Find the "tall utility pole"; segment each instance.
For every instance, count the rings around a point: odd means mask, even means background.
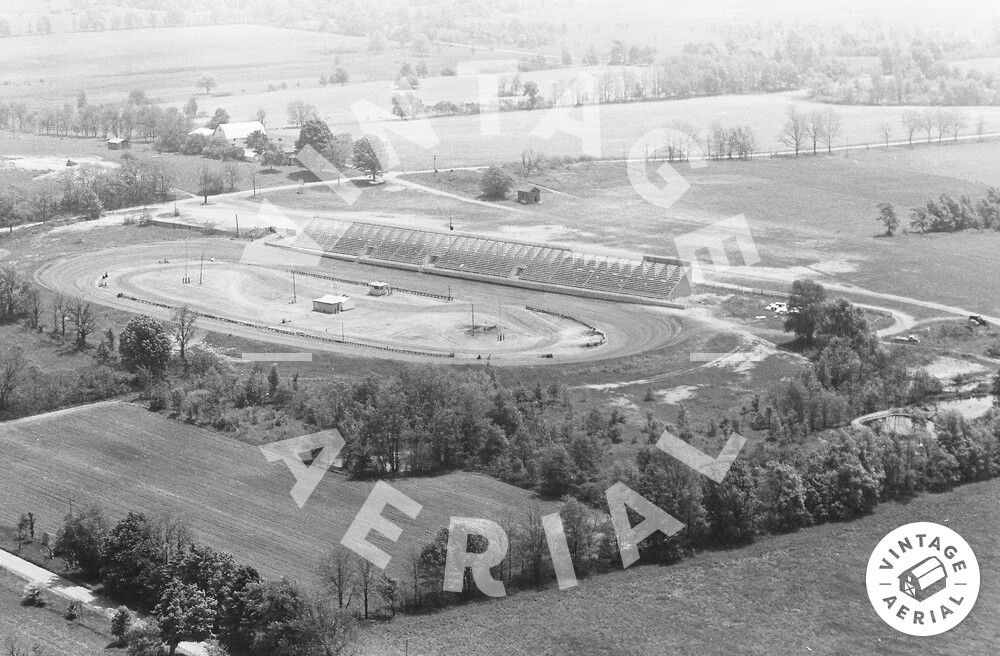
[[[203,277],[203,272],[204,256],[205,252],[203,248],[200,261],[199,278],[199,286],[202,285]]]
[[[239,228],[238,217],[238,213],[235,214],[236,234],[236,238],[239,238]]]
[[[474,338],[475,332],[475,318],[474,307],[474,303],[471,303],[472,323],[472,335]]]
[[[297,301],[296,289],[295,278],[295,273],[293,270],[292,275],[293,297],[293,304],[298,302]]]

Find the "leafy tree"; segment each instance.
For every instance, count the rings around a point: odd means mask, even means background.
[[[119,645],[124,645],[125,634],[133,620],[132,612],[126,606],[121,606],[114,615],[111,622],[111,633],[117,640]]]
[[[494,199],[504,199],[513,186],[513,178],[505,171],[496,165],[492,165],[483,172],[480,182],[480,188],[483,193],[484,197]]]
[[[192,119],[196,117],[198,112],[198,103],[196,97],[190,97],[186,103],[183,110],[183,113],[187,118]]]
[[[216,602],[195,585],[185,584],[175,580],[166,587],[154,612],[158,620],[162,639],[168,645],[171,656],[175,653],[180,641],[200,641],[211,637],[217,606]]]
[[[567,493],[574,482],[575,476],[575,469],[573,460],[564,445],[556,444],[542,451],[539,455],[539,491],[544,495],[558,498]]]
[[[708,538],[719,544],[732,544],[752,541],[759,529],[759,504],[754,477],[744,460],[737,459],[721,484],[709,480],[705,482],[703,501],[708,523]]]
[[[210,93],[211,89],[217,86],[218,82],[214,74],[208,73],[207,72],[199,75],[196,79],[196,87],[205,89],[206,94]]]
[[[266,167],[271,167],[283,165],[287,162],[287,158],[280,145],[272,141],[267,144],[264,151],[261,155],[261,164]]]
[[[329,78],[331,83],[335,83],[337,84],[344,85],[348,83],[350,78],[348,71],[342,67],[337,67]]]
[[[262,155],[270,142],[270,139],[263,131],[257,130],[248,135],[245,143],[247,148],[255,151],[258,155]]]
[[[217,108],[209,122],[206,126],[207,127],[214,130],[221,125],[231,123],[231,116],[222,108]]]
[[[149,370],[154,376],[158,376],[165,372],[169,361],[171,350],[171,343],[160,323],[145,315],[141,315],[130,320],[122,330],[119,340],[119,352],[123,366],[132,371],[142,368]]]
[[[287,109],[289,120],[293,126],[303,126],[308,122],[312,120],[318,120],[318,109],[313,105],[301,100],[296,100],[289,103]]]
[[[396,613],[396,608],[399,602],[400,593],[398,580],[389,576],[383,572],[377,583],[377,591],[385,606],[389,608],[393,617]]]
[[[800,476],[792,465],[769,460],[763,468],[758,489],[763,515],[763,525],[767,530],[775,532],[790,532],[795,531],[812,523],[812,518],[806,509],[806,500],[805,489]]]
[[[372,183],[376,181],[378,175],[384,172],[383,162],[386,158],[386,147],[378,136],[369,134],[354,142],[353,151],[353,166],[371,176]]]
[[[898,217],[892,204],[887,202],[879,202],[877,205],[879,212],[878,220],[886,227],[886,236],[891,237],[899,224]]]
[[[0,411],[8,408],[12,397],[17,388],[25,382],[25,375],[28,370],[28,363],[22,348],[16,346],[5,348],[0,354]]]
[[[368,51],[373,54],[378,54],[386,50],[388,42],[384,34],[378,30],[374,30],[368,34]]]
[[[318,152],[322,154],[330,149],[334,141],[334,137],[329,127],[326,122],[318,118],[307,118],[301,125],[299,136],[295,143],[296,152],[300,152],[307,144]]]
[[[101,547],[101,571],[105,593],[114,598],[138,604],[140,608],[148,611],[155,607],[163,589],[164,579],[162,570],[165,558],[163,546],[154,526],[144,514],[131,512],[110,531]]]
[[[107,523],[102,511],[96,507],[91,507],[85,510],[70,514],[65,517],[63,524],[57,533],[52,555],[64,559],[68,568],[80,570],[87,577],[97,575],[101,565],[101,546],[107,532]]]
[[[805,279],[794,280],[788,303],[789,312],[784,323],[784,331],[793,332],[798,338],[810,343],[812,342],[819,323],[826,297],[826,292],[822,285],[811,280]]]

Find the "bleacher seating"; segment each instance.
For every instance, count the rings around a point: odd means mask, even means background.
[[[479,237],[458,235],[367,223],[317,219],[309,224],[293,243],[307,248],[320,249],[333,254],[397,263],[506,279],[516,276],[520,280],[631,296],[667,300],[681,281],[685,269],[673,264],[575,253],[568,249]]]

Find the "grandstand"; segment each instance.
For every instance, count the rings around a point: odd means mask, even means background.
[[[331,257],[463,277],[472,277],[557,291],[657,302],[662,302],[690,293],[685,263],[672,258],[644,256],[641,260],[581,253],[566,248],[462,234],[447,233],[362,222],[351,222],[317,218],[308,225],[291,245],[296,248],[319,251]]]

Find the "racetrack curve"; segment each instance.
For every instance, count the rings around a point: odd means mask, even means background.
[[[544,364],[604,360],[627,357],[673,346],[678,351],[685,370],[691,369],[686,353],[698,350],[695,342],[720,329],[674,309],[584,298],[466,280],[443,278],[422,273],[337,261],[324,261],[321,272],[331,274],[335,266],[337,276],[359,280],[382,279],[394,286],[435,291],[447,286],[456,299],[472,300],[488,309],[500,295],[505,306],[530,306],[566,315],[595,327],[607,337],[601,346],[581,348],[549,358],[541,357],[545,344],[524,353],[510,352],[494,355],[491,362],[498,365]],[[45,288],[112,308],[149,315],[164,322],[171,319],[172,310],[117,297],[119,292],[174,306],[178,305],[176,299],[158,297],[156,292],[135,283],[168,260],[174,268],[186,260],[190,266],[189,275],[196,279],[202,254],[206,262],[239,264],[246,243],[216,238],[203,239],[151,243],[83,254],[42,264],[35,272],[35,280]],[[212,331],[308,351],[326,351],[352,355],[415,361],[451,362],[476,359],[477,352],[457,353],[453,359],[394,352],[329,342],[201,317],[198,326]],[[380,346],[443,353],[442,344],[430,342],[422,345],[384,338],[364,340]],[[215,315],[231,318],[224,309],[208,308]],[[490,346],[486,343],[478,351],[485,358]],[[107,286],[100,286],[107,272]]]

